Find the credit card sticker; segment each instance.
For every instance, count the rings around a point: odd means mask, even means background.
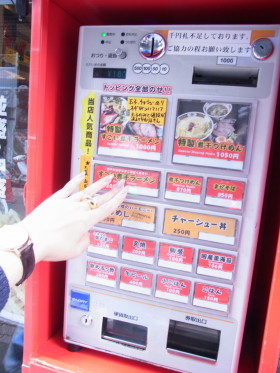
[[[89,311],[90,305],[90,295],[91,294],[79,291],[78,291],[71,289],[70,300],[70,307],[82,310],[83,311]]]

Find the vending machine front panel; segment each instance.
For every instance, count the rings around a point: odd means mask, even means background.
[[[119,180],[124,179],[129,189],[127,198],[116,211],[89,231],[90,245],[85,253],[67,263],[65,306],[64,339],[70,344],[98,350],[183,372],[202,373],[232,373],[237,371],[260,222],[279,79],[279,25],[198,25],[158,26],[83,26],[80,31],[76,87],[72,156],[72,176],[83,170],[87,173],[81,189],[107,175],[114,174],[112,181],[101,193],[110,190]]]

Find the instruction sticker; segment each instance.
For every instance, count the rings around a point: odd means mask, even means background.
[[[165,197],[166,199],[170,199],[189,202],[199,203],[201,198],[202,182],[202,177],[193,176],[169,173],[167,175]]]
[[[90,294],[88,293],[75,290],[71,289],[70,302],[70,307],[78,309],[84,311],[88,312],[90,308]]]
[[[129,120],[132,122],[147,123],[151,123],[160,126],[164,125],[167,106],[167,99],[162,98],[158,98],[132,97],[128,97]]]
[[[217,277],[225,279],[232,280],[235,260],[235,255],[230,255],[223,253],[211,252],[213,251],[200,250],[199,253],[197,272],[198,274],[210,276]]]
[[[230,289],[222,287],[211,285],[213,284],[196,283],[195,286],[193,301],[193,305],[221,311],[227,312],[229,307]]]
[[[188,247],[176,245],[165,243],[160,243],[159,253],[158,266],[168,268],[175,269],[188,272],[192,272],[193,254],[193,249]]]
[[[124,267],[121,269],[120,288],[121,289],[126,290],[143,294],[149,295],[151,294],[152,286],[152,281],[153,275],[149,272],[145,272],[129,268]]]
[[[143,205],[124,202],[108,217],[101,223],[109,224],[138,229],[149,231],[154,231],[155,229],[156,208],[152,206],[147,205]]]
[[[212,30],[200,29],[202,30],[169,30],[167,42],[168,42],[167,54],[176,55],[212,56],[238,56],[247,57],[251,56],[251,47],[250,43],[251,37],[251,30],[230,30],[226,29]]]
[[[163,233],[173,235],[201,240],[205,240],[232,245],[235,243],[236,223],[236,219],[222,216],[201,214],[202,213],[193,213],[185,211],[166,209],[164,221]]]
[[[161,275],[157,275],[157,279],[155,295],[156,297],[165,299],[184,303],[188,303],[189,299],[190,285],[190,281],[185,280],[178,278],[169,277]]]
[[[87,266],[87,270],[86,281],[89,282],[97,284],[102,285],[113,287],[116,287],[116,281],[117,267],[113,265],[89,260]]]
[[[114,174],[114,178],[112,181],[105,189],[111,189],[119,180],[124,179],[125,181],[125,185],[129,187],[128,194],[158,197],[159,193],[159,182],[160,172],[155,171],[143,170],[128,168],[117,166],[111,166],[105,165],[95,164],[94,169],[94,182],[110,174]]]
[[[205,199],[205,204],[216,206],[226,207],[227,208],[236,209],[240,210],[242,207],[245,183],[237,181],[220,179],[208,178],[207,183],[207,187]]]
[[[178,100],[177,117],[175,128],[173,155],[173,162],[178,163],[202,166],[216,167],[235,170],[243,170],[246,150],[251,109],[251,104],[241,104],[222,102],[209,102],[197,100],[183,100]]]
[[[83,180],[80,184],[79,186],[79,190],[83,190],[84,189],[90,185],[91,167],[91,156],[87,155],[81,155],[80,160],[80,172],[85,172],[85,176]]]
[[[98,154],[149,160],[160,160],[162,148],[163,129],[165,120],[167,105],[167,98],[161,98],[133,97],[111,96],[104,96],[101,96],[101,104],[99,126]]]
[[[82,115],[80,120],[81,134],[81,143],[80,145],[84,155],[93,156],[94,148],[94,137],[96,121],[95,119],[96,111],[96,95],[91,90],[86,97],[82,101]]]
[[[91,253],[104,255],[112,257],[117,257],[118,253],[118,248],[119,236],[116,234],[94,230],[90,230],[90,244],[88,248],[88,252]]]
[[[149,264],[153,264],[154,260],[155,248],[156,242],[154,241],[137,238],[125,236],[123,240],[122,258],[125,259],[144,263]]]

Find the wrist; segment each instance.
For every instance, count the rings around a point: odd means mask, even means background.
[[[1,249],[0,254],[0,264],[7,277],[10,287],[11,287],[17,283],[22,278],[23,272],[23,266],[20,257],[14,255],[14,253],[7,251],[2,251]]]
[[[0,248],[2,255],[2,259],[3,263],[2,267],[7,275],[11,286],[14,284],[19,285],[28,278],[33,271],[35,265],[35,261],[33,249],[33,244],[30,239],[28,231],[24,227],[19,224],[15,224],[13,225],[7,225],[3,226],[0,230]],[[20,276],[21,274],[19,281],[14,281]],[[8,266],[6,264],[5,260],[7,260]],[[13,276],[12,271],[16,274]]]

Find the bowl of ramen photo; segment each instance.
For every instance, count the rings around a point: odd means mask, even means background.
[[[196,139],[203,140],[210,136],[214,128],[213,120],[207,114],[199,112],[188,112],[181,115],[177,117],[176,132],[176,138],[181,137],[191,138]]]
[[[204,113],[217,120],[224,119],[232,110],[232,106],[231,104],[223,103],[205,103],[203,107],[203,109]]]

